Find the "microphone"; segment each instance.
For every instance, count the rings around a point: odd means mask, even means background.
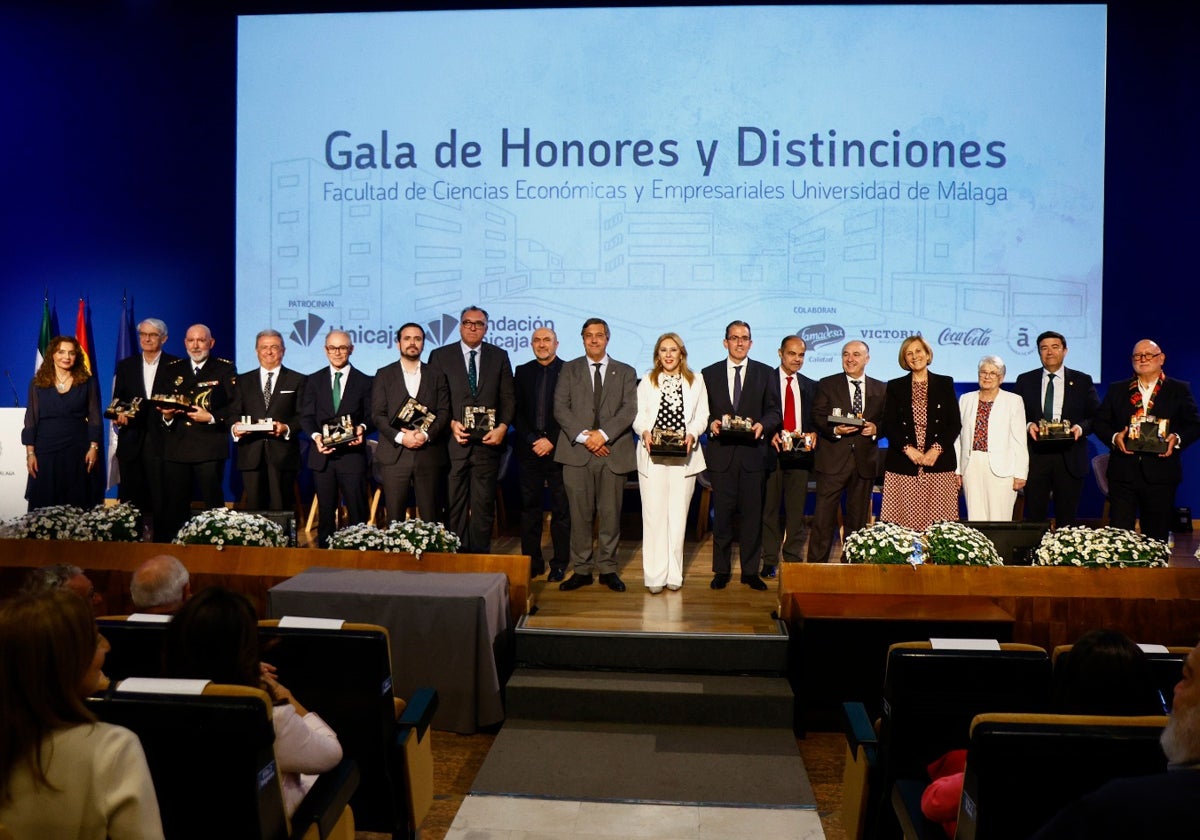
[[[14,402],[13,406],[17,408],[21,407],[19,400],[19,393],[14,384],[10,371],[6,369],[5,374],[7,378],[14,397]]]

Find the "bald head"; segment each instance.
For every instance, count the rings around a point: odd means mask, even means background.
[[[130,591],[134,607],[140,612],[169,615],[177,611],[190,596],[190,577],[188,571],[178,559],[170,555],[158,555],[147,560],[134,571],[131,582]]]

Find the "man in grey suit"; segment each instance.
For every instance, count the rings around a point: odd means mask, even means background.
[[[501,452],[507,443],[506,436],[515,414],[515,394],[512,368],[506,350],[484,341],[488,326],[488,313],[475,305],[461,311],[460,342],[438,348],[430,354],[430,366],[443,372],[449,389],[450,405],[450,438],[447,445],[449,461],[447,526],[462,539],[462,551],[466,553],[490,553]],[[464,408],[468,405],[494,409],[496,426],[480,439],[474,439],[463,423]]]
[[[438,369],[421,362],[425,336],[423,328],[416,323],[405,323],[397,332],[397,345],[401,359],[378,370],[373,385],[371,396],[371,417],[379,435],[375,456],[380,466],[379,470],[389,520],[403,520],[407,506],[409,484],[412,483],[419,517],[426,521],[440,520],[438,501],[447,464],[445,433],[450,424],[450,395],[445,375]],[[427,430],[396,428],[391,424],[411,396],[436,417]]]
[[[240,375],[235,385],[228,416],[231,432],[236,442],[237,467],[242,474],[247,508],[254,510],[290,511],[295,508],[295,480],[301,465],[298,441],[301,428],[300,411],[306,380],[305,375],[282,366],[285,349],[282,335],[274,329],[264,329],[256,337],[256,354],[261,366]],[[247,431],[241,422],[242,416],[254,421],[268,419],[273,422],[270,431]]]
[[[633,367],[610,358],[606,352],[611,332],[605,320],[590,317],[583,325],[582,333],[585,355],[563,365],[554,395],[554,416],[560,428],[554,459],[563,465],[563,479],[567,494],[571,525],[570,551],[573,575],[559,586],[567,592],[593,583],[593,568],[599,573],[600,581],[617,593],[626,589],[618,574],[616,556],[620,533],[620,516],[626,475],[636,469],[636,452],[631,430],[636,414],[636,374]],[[592,542],[592,522],[598,517],[598,538],[594,550]]]

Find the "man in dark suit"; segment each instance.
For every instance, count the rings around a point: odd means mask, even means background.
[[[1056,524],[1060,527],[1075,524],[1084,480],[1089,470],[1087,438],[1092,431],[1093,421],[1099,405],[1099,398],[1092,377],[1082,372],[1064,367],[1064,361],[1068,351],[1065,336],[1048,330],[1037,337],[1037,346],[1043,367],[1018,375],[1014,389],[1024,402],[1029,438],[1029,474],[1024,490],[1024,513],[1027,520],[1039,521],[1048,520],[1051,495],[1054,500]],[[1038,420],[1065,419],[1072,422],[1073,441],[1039,441],[1038,436]]]
[[[774,579],[781,548],[784,562],[801,562],[802,524],[810,474],[813,464],[813,451],[808,451],[781,458],[777,454],[781,447],[780,434],[772,435],[768,457],[762,531],[763,556],[761,577]],[[813,416],[816,388],[816,382],[800,373],[806,354],[806,342],[793,334],[784,338],[779,349],[780,366],[774,370],[782,408],[782,430],[803,432],[815,436]],[[784,510],[783,529],[780,522],[781,502]]]
[[[549,488],[551,502],[551,539],[554,553],[550,561],[549,582],[562,582],[570,555],[570,518],[563,478],[563,466],[553,459],[560,426],[554,418],[554,393],[564,361],[557,356],[558,340],[553,329],[542,327],[532,332],[531,343],[534,359],[518,366],[514,374],[516,398],[516,436],[515,452],[519,463],[522,506],[521,551],[531,557],[531,574],[538,577],[546,568],[541,548],[543,525],[543,488]]]
[[[844,537],[867,524],[870,514],[871,489],[878,472],[877,459],[878,424],[883,416],[886,399],[886,384],[864,375],[869,358],[869,347],[865,342],[856,340],[845,343],[842,352],[843,373],[825,377],[818,382],[814,408],[814,421],[820,440],[813,456],[816,475],[816,501],[807,557],[808,562],[828,562],[842,497],[845,496]],[[844,416],[857,416],[863,420],[863,424],[829,422],[835,408]]]
[[[1107,471],[1111,525],[1133,531],[1140,512],[1141,533],[1166,542],[1170,533],[1174,515],[1176,490],[1182,478],[1181,450],[1195,441],[1200,433],[1200,415],[1188,382],[1167,377],[1163,372],[1165,353],[1152,340],[1141,340],[1134,346],[1132,359],[1135,377],[1110,384],[1095,419],[1095,434],[1112,450]],[[1133,418],[1152,417],[1169,422],[1166,453],[1159,454],[1130,450],[1127,431]]]
[[[724,342],[728,358],[702,369],[709,402],[708,432],[705,459],[713,490],[713,589],[724,589],[731,577],[734,519],[736,514],[738,525],[741,582],[757,590],[766,590],[767,586],[759,576],[762,548],[763,499],[770,439],[781,424],[779,393],[771,368],[747,357],[752,344],[751,329],[745,321],[735,320],[726,326]],[[722,433],[726,416],[752,419],[753,439]]]
[[[165,525],[159,531],[171,539],[189,517],[194,483],[198,484],[203,505],[209,509],[223,506],[225,502],[223,486],[225,465],[229,452],[226,422],[236,380],[236,372],[231,361],[210,355],[215,342],[207,325],[197,324],[188,328],[184,341],[187,357],[166,365],[166,393],[186,396],[194,402],[190,409],[160,409],[164,426],[164,470],[166,481]]]
[[[506,443],[507,431],[513,420],[515,408],[512,368],[506,350],[484,341],[488,326],[488,313],[477,306],[469,306],[461,312],[460,342],[435,349],[430,356],[430,365],[441,370],[447,381],[450,397],[450,439],[447,444],[449,461],[447,526],[462,539],[462,552],[490,553],[500,459]],[[464,408],[470,404],[495,410],[495,427],[480,439],[473,439],[463,424]]]
[[[408,504],[408,490],[411,482],[419,518],[429,522],[444,520],[440,506],[444,476],[447,468],[446,433],[451,421],[451,400],[445,375],[437,368],[421,362],[425,336],[422,326],[409,322],[397,330],[397,347],[401,359],[378,370],[374,381],[370,411],[373,423],[379,434],[375,455],[377,461],[389,520],[403,521]],[[411,397],[435,416],[427,429],[396,427],[392,422]]]
[[[318,507],[318,546],[325,547],[336,526],[339,492],[347,510],[347,525],[362,524],[368,519],[366,446],[364,440],[371,411],[372,378],[350,365],[354,346],[348,333],[332,329],[326,336],[324,346],[329,365],[309,375],[301,404],[301,430],[313,440],[308,452],[308,465],[313,476]],[[327,424],[336,425],[338,418],[348,416],[358,436],[351,441],[331,448],[322,443],[323,427]]]
[[[598,317],[585,320],[581,333],[586,354],[563,365],[554,396],[554,416],[560,428],[554,459],[563,466],[563,478],[568,500],[571,521],[570,548],[573,575],[559,586],[567,592],[594,583],[593,570],[598,571],[600,581],[614,591],[625,591],[625,585],[619,576],[616,556],[620,534],[620,516],[626,476],[636,468],[636,452],[631,430],[636,414],[636,374],[631,366],[609,358],[607,351],[610,333],[607,323]],[[598,519],[598,539],[593,550],[592,525]]]
[[[295,480],[300,468],[299,437],[301,429],[300,410],[305,388],[305,375],[282,366],[285,350],[282,334],[274,329],[264,329],[256,335],[256,354],[260,363],[257,369],[239,375],[228,417],[229,428],[236,443],[236,464],[243,477],[246,508],[253,510],[295,510]],[[255,423],[270,419],[272,428],[268,431],[247,431],[245,423]]]
[[[145,401],[135,417],[119,416],[112,421],[117,433],[117,458],[120,478],[119,500],[133,503],[142,513],[144,526],[150,530],[156,541],[167,541],[175,535],[160,531],[165,495],[163,454],[165,430],[159,417]],[[135,399],[147,400],[151,396],[168,390],[166,369],[177,357],[162,350],[168,336],[166,323],[156,318],[148,318],[138,324],[137,331],[141,352],[119,361],[114,380],[113,397],[125,403]]]

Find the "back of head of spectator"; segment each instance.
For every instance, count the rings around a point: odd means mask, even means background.
[[[55,730],[95,721],[82,699],[97,689],[106,645],[102,645],[90,609],[78,596],[59,587],[46,591],[24,594],[0,605],[0,804],[8,799],[10,778],[18,764],[27,768],[37,782],[46,783],[45,768],[54,756],[42,753],[45,740]]]
[[[79,567],[69,564],[54,564],[47,566],[33,569],[26,575],[20,590],[22,594],[36,594],[61,589],[66,589],[73,592],[91,607],[94,616],[103,610],[103,599],[96,591],[92,582]]]
[[[253,605],[245,596],[220,587],[208,587],[191,598],[177,612],[168,626],[165,645],[165,660],[168,677],[205,679],[220,683],[262,687],[260,673],[257,618]]]
[[[1175,687],[1170,718],[1161,738],[1162,748],[1171,766],[1189,766],[1199,769],[1200,761],[1200,644],[1190,652],[1185,664],[1182,677]]]
[[[130,592],[134,607],[138,612],[169,615],[176,613],[191,596],[190,579],[188,571],[181,561],[173,556],[164,554],[149,558],[135,570],[131,579]]]
[[[1079,639],[1057,664],[1055,671],[1055,706],[1060,713],[1103,715],[1154,715],[1163,713],[1162,700],[1155,685],[1144,653],[1131,639],[1119,631],[1102,629],[1089,632]]]

